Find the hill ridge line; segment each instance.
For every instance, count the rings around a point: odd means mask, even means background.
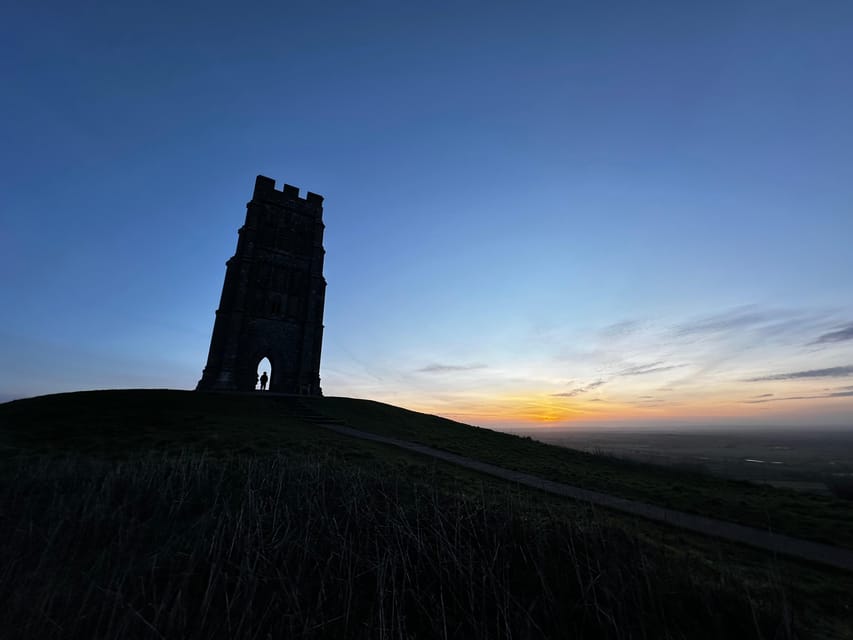
[[[312,420],[313,424],[346,436],[387,444],[425,455],[496,477],[553,494],[612,509],[701,534],[743,544],[782,555],[793,557],[853,572],[853,551],[846,549],[734,523],[671,509],[549,480],[530,474],[509,469],[417,443],[367,432],[327,420]]]

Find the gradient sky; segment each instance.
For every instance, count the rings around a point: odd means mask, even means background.
[[[257,173],[325,195],[327,293],[322,378],[325,394],[367,397],[485,425],[658,424],[853,425],[853,2],[717,2],[39,2],[5,3],[0,38],[3,90],[0,105],[0,257],[3,309],[0,319],[0,400],[67,390],[118,387],[194,388],[205,362],[227,259],[233,254]]]

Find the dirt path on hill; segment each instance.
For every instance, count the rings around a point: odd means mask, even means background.
[[[409,441],[382,436],[340,425],[317,421],[317,425],[343,435],[387,444],[435,458],[506,480],[558,495],[624,512],[658,522],[707,535],[744,544],[772,552],[842,569],[853,571],[853,551],[846,549],[800,539],[759,529],[674,510],[552,481],[525,473],[504,468]]]

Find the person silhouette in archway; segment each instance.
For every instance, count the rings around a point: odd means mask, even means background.
[[[268,380],[268,376],[266,372],[263,372],[261,376],[260,377],[260,388],[262,391],[266,389],[266,387]]]

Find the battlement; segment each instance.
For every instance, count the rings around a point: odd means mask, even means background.
[[[299,188],[288,184],[284,184],[281,191],[276,190],[275,185],[275,180],[265,176],[257,175],[253,196],[253,200],[271,200],[275,202],[281,202],[294,200],[298,200],[306,203],[310,203],[313,207],[321,207],[324,197],[312,192],[307,192],[305,199],[299,197]]]

